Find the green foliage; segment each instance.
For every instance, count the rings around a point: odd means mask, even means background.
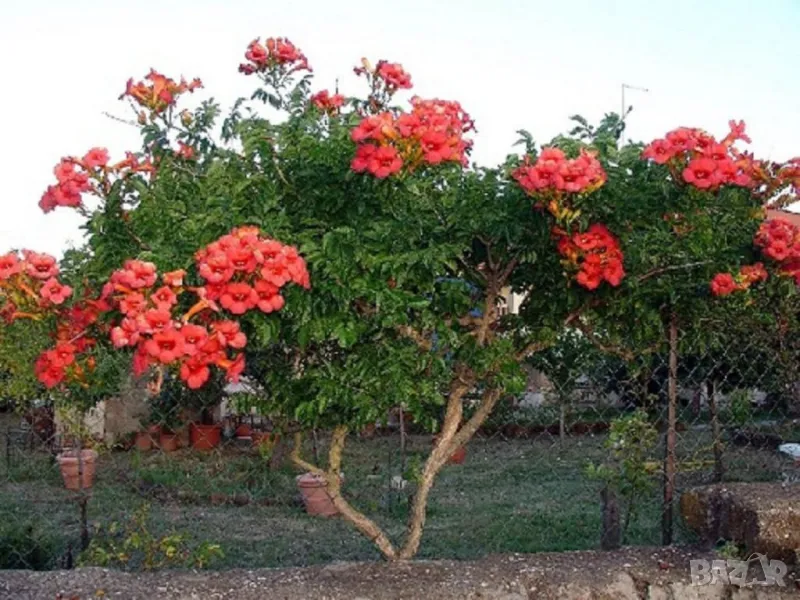
[[[730,423],[738,427],[742,427],[753,421],[753,409],[749,391],[744,389],[738,389],[731,393],[728,398],[727,416]]]
[[[25,319],[21,319],[0,328],[0,397],[11,398],[20,406],[26,406],[34,400],[46,397],[45,390],[35,377],[33,366],[39,353],[50,345],[49,328],[47,323]]]
[[[618,494],[627,503],[627,515],[625,521],[625,531],[635,517],[636,499],[644,495],[652,486],[654,481],[647,468],[657,441],[657,431],[648,418],[646,411],[639,409],[635,412],[612,421],[605,447],[609,452],[608,459],[601,463],[587,465],[586,472],[589,478],[599,480]]]
[[[181,419],[181,411],[184,406],[181,399],[184,398],[184,387],[181,381],[174,377],[169,376],[164,379],[162,387],[159,393],[150,399],[150,414],[149,419],[152,424],[160,426],[162,430],[168,433],[173,433],[182,427],[184,423]]]
[[[96,566],[149,571],[156,569],[175,567],[192,568],[206,568],[216,560],[224,556],[219,545],[206,542],[191,544],[186,534],[174,532],[163,535],[152,533],[148,505],[144,504],[133,512],[124,523],[112,522],[106,526],[98,526],[87,550],[82,553],[78,561],[81,566]]]
[[[0,569],[16,569],[47,570],[55,567],[58,555],[58,543],[54,537],[42,528],[41,524],[34,521],[4,520],[0,524]]]

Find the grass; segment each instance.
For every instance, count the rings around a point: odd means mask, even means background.
[[[342,520],[310,517],[303,511],[294,482],[296,472],[288,468],[271,472],[265,460],[251,449],[232,446],[205,454],[185,449],[173,454],[128,452],[103,453],[87,514],[92,523],[120,520],[146,501],[151,504],[151,529],[160,535],[172,530],[187,533],[195,540],[220,544],[226,556],[215,566],[248,568],[315,564],[341,560],[370,560],[379,558],[371,544]],[[596,548],[600,537],[599,484],[584,476],[586,463],[604,459],[603,436],[573,436],[561,441],[547,434],[528,440],[476,439],[469,443],[466,464],[446,466],[433,491],[420,557],[467,559],[493,553],[577,550]],[[76,549],[79,537],[79,511],[73,495],[62,487],[57,467],[44,452],[27,450],[0,464],[0,523],[35,523],[41,534],[63,551],[69,543]],[[398,437],[380,437],[370,440],[350,438],[345,455],[345,492],[354,505],[378,521],[396,539],[403,533],[410,490],[390,490],[390,479],[401,472]],[[729,446],[725,455],[729,480],[779,480],[783,462],[771,451]],[[678,476],[678,489],[711,481],[711,440],[706,430],[685,432],[679,437],[680,459],[686,468]],[[629,544],[658,544],[660,540],[660,482],[654,475],[652,490],[639,500],[639,516],[629,531]],[[430,437],[414,437],[410,441],[405,464],[425,455],[430,447]],[[680,541],[690,540],[679,524],[675,536]]]

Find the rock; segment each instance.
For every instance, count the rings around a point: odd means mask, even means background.
[[[789,564],[795,564],[800,546],[800,485],[784,486],[778,483],[733,483],[712,485],[687,490],[681,497],[680,503],[682,515],[688,527],[694,531],[708,544],[713,544],[720,540],[727,540],[745,545],[748,556],[753,553],[760,553]]]

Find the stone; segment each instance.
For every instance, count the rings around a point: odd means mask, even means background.
[[[789,564],[796,564],[800,550],[800,485],[783,485],[779,483],[733,483],[705,486],[684,491],[680,501],[681,512],[685,522],[706,544],[714,544],[721,539],[744,545],[748,556],[754,553],[764,554],[770,559],[777,559]]]

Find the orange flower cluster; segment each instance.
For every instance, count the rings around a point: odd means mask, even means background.
[[[625,275],[623,264],[624,257],[617,239],[603,224],[593,224],[584,232],[577,232],[570,236],[563,230],[555,229],[554,234],[558,240],[557,245],[559,253],[563,256],[569,265],[577,266],[577,274],[575,278],[578,284],[589,290],[596,290],[604,280],[614,287],[619,286]]]
[[[95,360],[93,356],[85,356],[85,353],[95,346],[97,340],[89,333],[93,328],[99,331],[103,329],[98,322],[100,315],[111,308],[109,304],[103,300],[91,300],[88,296],[66,308],[58,308],[56,315],[58,325],[55,332],[55,346],[41,353],[35,362],[34,371],[38,380],[49,389],[67,381],[81,382],[85,387],[85,375],[95,369]]]
[[[52,307],[62,305],[74,292],[71,287],[58,281],[59,268],[56,259],[51,255],[23,249],[21,255],[14,251],[0,256],[0,314],[8,324],[18,318],[23,317],[41,319]]]
[[[320,110],[327,113],[335,113],[344,105],[345,99],[343,95],[339,94],[330,95],[329,90],[323,90],[311,96],[310,101],[311,104]]]
[[[400,89],[411,89],[413,86],[411,80],[411,75],[398,63],[392,63],[385,60],[381,60],[373,67],[368,59],[362,58],[360,67],[355,67],[353,70],[356,75],[365,77],[371,89],[371,96],[374,100],[381,96],[390,97]]]
[[[286,76],[294,72],[304,70],[311,71],[306,56],[292,43],[287,38],[268,38],[263,46],[258,38],[252,41],[248,46],[245,56],[247,63],[240,64],[239,71],[246,75],[274,70],[280,70],[282,75]]]
[[[725,296],[737,291],[744,291],[757,282],[764,281],[769,277],[763,263],[759,262],[752,265],[746,265],[741,267],[738,274],[734,276],[730,273],[718,273],[711,281],[710,288],[713,295],[718,296]]]
[[[414,96],[411,101],[413,111],[396,115],[388,111],[365,117],[351,133],[352,140],[358,144],[351,166],[354,172],[368,172],[379,178],[385,178],[405,168],[409,172],[424,164],[437,165],[446,162],[456,162],[465,166],[472,142],[463,136],[474,129],[474,123],[458,102],[438,100],[424,100]]]
[[[153,365],[175,366],[188,387],[196,389],[206,384],[213,366],[225,371],[228,380],[236,381],[245,367],[243,351],[247,340],[238,322],[220,317],[222,309],[239,316],[254,308],[266,313],[280,310],[285,305],[279,289],[290,281],[310,288],[309,275],[304,262],[295,249],[265,237],[254,227],[242,227],[219,239],[198,252],[196,257],[200,277],[206,281],[205,285],[193,288],[184,286],[184,271],[175,271],[159,275],[153,263],[136,260],[128,260],[122,269],[115,271],[104,288],[103,294],[121,314],[120,322],[111,329],[110,336],[114,347],[135,347],[133,369],[139,375]],[[179,299],[187,292],[195,294],[198,298],[184,313]]]
[[[231,350],[244,348],[246,341],[236,322],[213,319],[213,306],[201,298],[187,312],[179,316],[178,299],[185,292],[193,290],[183,286],[184,271],[174,271],[160,275],[161,285],[157,287],[159,276],[153,263],[129,259],[123,268],[114,272],[103,292],[122,315],[121,321],[110,332],[111,341],[116,348],[135,347],[133,366],[134,372],[139,375],[153,365],[177,365],[182,377],[193,390],[201,387],[209,378],[211,364],[224,369],[229,380],[237,380],[244,367],[243,353],[230,354]],[[231,332],[234,344],[229,344],[225,332]],[[189,322],[194,316],[201,324]]]
[[[189,82],[182,78],[179,83],[166,76],[151,69],[150,73],[141,81],[134,83],[133,77],[128,80],[125,91],[119,98],[129,97],[140,106],[151,111],[152,114],[161,114],[168,108],[176,103],[179,96],[187,92],[191,92],[203,86],[202,82],[198,77]]]
[[[738,151],[733,144],[739,140],[749,143],[750,139],[745,132],[745,123],[731,120],[729,123],[730,131],[722,141],[717,141],[714,137],[699,129],[682,127],[666,134],[665,138],[653,140],[643,151],[642,157],[660,164],[668,164],[681,174],[683,181],[699,189],[707,190],[726,185],[745,187],[755,187],[765,176],[762,163],[753,159],[752,155]]]
[[[512,176],[523,189],[537,200],[537,206],[544,207],[557,219],[569,221],[575,213],[571,194],[583,194],[590,193],[598,189],[605,183],[607,176],[602,166],[593,153],[582,148],[578,157],[574,159],[568,159],[565,153],[558,148],[546,147],[541,152],[534,164],[527,155],[523,164],[513,172]]]
[[[128,152],[125,159],[110,166],[108,151],[104,148],[92,148],[82,158],[74,157],[64,157],[54,169],[57,184],[48,186],[38,204],[43,212],[48,213],[58,207],[66,207],[83,209],[83,193],[89,193],[100,196],[110,187],[112,176],[123,177],[131,173],[154,173],[154,167],[149,157],[142,161],[133,153]]]
[[[19,319],[43,320],[54,316],[57,326],[53,334],[56,346],[41,353],[33,367],[38,380],[50,389],[68,379],[81,381],[86,371],[94,368],[92,356],[80,362],[77,355],[84,353],[95,344],[95,339],[88,334],[89,327],[96,323],[101,313],[108,308],[104,302],[83,298],[67,306],[66,301],[73,296],[73,289],[58,279],[59,269],[56,259],[51,255],[24,250],[21,254],[10,252],[0,257],[0,315],[8,325]]]
[[[768,220],[762,223],[755,237],[754,243],[762,252],[766,256],[777,263],[781,274],[793,277],[798,285],[800,285],[800,229],[787,220],[778,218]]]
[[[285,302],[280,293],[281,288],[291,282],[309,289],[310,279],[305,262],[295,248],[261,235],[258,227],[240,227],[199,251],[195,255],[200,277],[205,280],[204,297],[210,301],[218,301],[223,308],[232,314],[239,315],[256,308],[265,313],[281,310]]]

